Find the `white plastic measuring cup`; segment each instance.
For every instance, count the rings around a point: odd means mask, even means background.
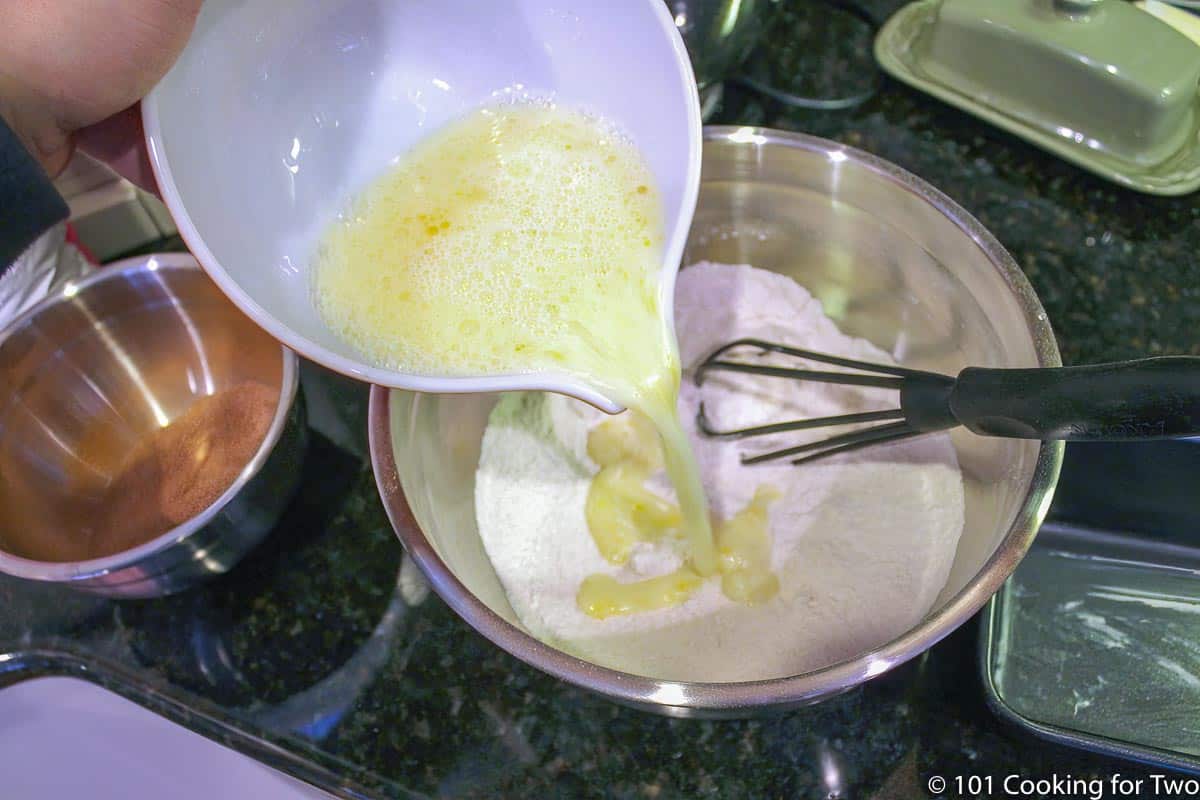
[[[414,143],[448,121],[512,93],[552,97],[564,105],[596,113],[625,130],[648,160],[663,200],[666,228],[661,307],[671,314],[674,280],[697,198],[701,151],[701,121],[696,87],[684,44],[663,0],[405,0],[207,0],[189,44],[176,65],[142,103],[146,135],[159,187],[185,241],[212,278],[243,311],[297,353],[335,370],[376,384],[430,392],[472,392],[538,388],[571,394],[612,412],[620,407],[567,374],[547,373],[478,377],[452,377],[404,373],[374,365],[327,329],[312,302],[310,265],[319,235],[346,201]]]

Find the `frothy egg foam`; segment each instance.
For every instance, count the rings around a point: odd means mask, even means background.
[[[621,371],[635,383],[653,379],[674,356],[673,335],[660,319],[658,274],[663,244],[662,213],[651,175],[634,146],[608,127],[580,113],[546,105],[513,105],[478,110],[421,143],[357,198],[348,212],[327,233],[316,270],[315,295],[320,313],[336,333],[377,363],[397,370],[438,375],[512,374],[548,369],[582,375],[628,401],[639,386],[615,386]]]

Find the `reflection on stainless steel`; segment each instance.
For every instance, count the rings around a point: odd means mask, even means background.
[[[1046,318],[1025,277],[992,236],[951,200],[908,173],[869,155],[823,140],[761,128],[710,128],[706,130],[702,185],[685,263],[703,259],[752,264],[793,276],[814,293],[844,330],[894,352],[904,348],[907,366],[953,373],[969,364],[992,366],[1056,366],[1061,362]],[[1029,547],[1057,478],[1063,445],[992,439],[957,431],[952,437],[964,475],[966,525],[947,586],[924,622],[877,650],[808,674],[751,683],[717,684],[660,681],[597,667],[536,640],[519,625],[478,538],[473,505],[474,479],[482,433],[495,398],[481,395],[423,396],[377,388],[371,394],[370,439],[376,479],[387,511],[399,538],[448,604],[481,633],[512,654],[553,675],[631,705],[675,716],[743,716],[754,711],[802,706],[837,695],[916,656],[969,619],[1002,584]],[[892,303],[864,305],[854,301],[887,286]]]
[[[688,49],[699,87],[703,89],[729,77],[746,58],[758,41],[762,32],[767,3],[762,0],[665,0]]]
[[[958,349],[957,332],[964,323],[957,306],[950,305],[946,310],[952,318],[941,329],[946,332],[942,339],[931,338],[915,342],[898,339],[892,353],[895,358],[902,361],[926,361],[942,357],[952,357],[954,352]],[[847,300],[846,313],[861,317],[869,316],[877,310],[884,310],[893,303],[897,292],[904,290],[904,280],[901,273],[902,265],[898,263],[889,264],[893,271],[893,280],[885,287],[881,286],[874,291]]]
[[[107,267],[46,300],[11,324],[0,341],[0,571],[28,579],[69,583],[80,589],[111,596],[146,597],[177,591],[208,575],[225,572],[267,533],[290,498],[305,444],[302,403],[297,401],[297,359],[228,302],[188,255],[146,257]],[[195,398],[221,390],[248,379],[279,388],[279,403],[265,439],[227,492],[201,515],[145,544],[114,556],[86,561],[40,561],[20,556],[33,552],[78,552],[78,538],[86,535],[102,507],[105,490],[123,467],[127,455],[140,440],[185,412]]]
[[[768,3],[763,0],[667,0],[667,4],[687,47],[699,88],[703,118],[708,119],[719,106],[723,93],[722,82],[732,77],[761,39]]]

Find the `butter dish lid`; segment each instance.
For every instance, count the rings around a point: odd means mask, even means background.
[[[1200,45],[1154,15],[1121,0],[919,0],[901,9],[882,27],[874,46],[880,66],[894,77],[1015,134],[1071,162],[1131,188],[1158,194],[1182,194],[1200,187]]]
[[[1113,84],[1109,91],[1195,92],[1200,75],[1200,49],[1185,36],[1154,16],[1122,0],[943,0],[938,16],[969,26],[974,19],[979,29],[990,29],[991,43],[1000,48],[1023,43],[1079,61],[1084,71],[1093,73],[1096,79]],[[978,43],[988,46],[988,39],[980,39]]]

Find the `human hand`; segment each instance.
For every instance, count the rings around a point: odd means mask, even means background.
[[[171,67],[188,39],[202,0],[0,0],[0,115],[52,178],[64,169],[76,146],[110,165],[121,174],[145,188],[155,189],[144,147],[137,103]]]

